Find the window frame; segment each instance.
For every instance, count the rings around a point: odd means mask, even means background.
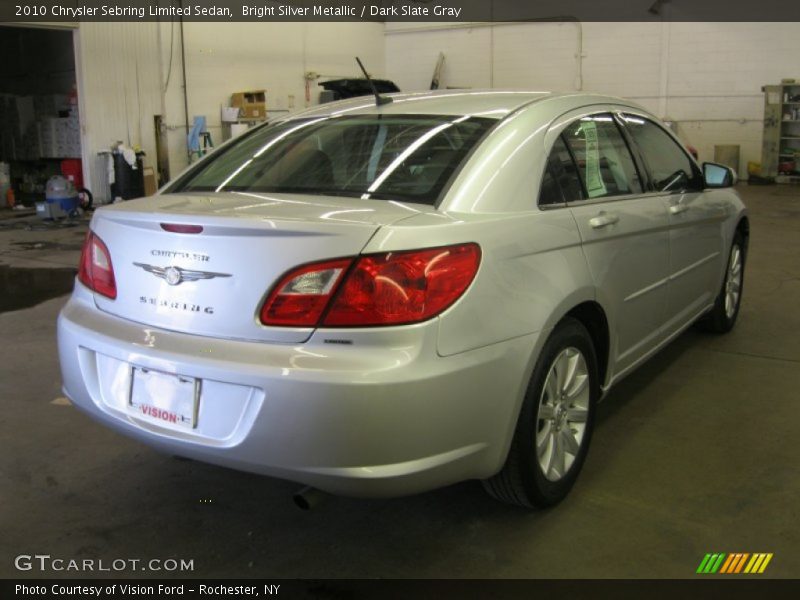
[[[550,170],[550,164],[553,148],[545,160],[545,166],[539,181],[539,188],[536,200],[537,207],[544,209],[551,209],[555,207],[565,207],[567,203],[564,197],[563,189],[557,179],[551,175],[552,173],[549,174],[558,190],[561,200],[558,202],[542,202],[542,191],[546,176]],[[555,139],[559,141],[560,137]]]
[[[644,169],[644,165],[639,154],[638,148],[634,148],[628,133],[620,124],[618,116],[620,109],[604,106],[599,110],[575,115],[562,125],[548,151],[537,195],[537,207],[543,210],[547,210],[592,204],[640,198],[650,193],[650,176],[648,171]],[[630,156],[642,188],[641,192],[591,198],[587,192],[585,183],[580,175],[580,171],[574,152],[564,136],[564,132],[577,121],[584,117],[610,116],[620,135]],[[541,194],[541,183],[548,168],[552,152],[558,139],[562,140],[570,156],[573,166],[578,174],[578,179],[584,198],[560,203],[543,204],[539,202]],[[563,199],[563,189],[561,189]]]
[[[648,193],[656,195],[668,195],[692,193],[701,193],[705,188],[703,174],[696,162],[680,140],[667,128],[650,116],[632,111],[624,110],[616,110],[614,114],[615,119],[629,141],[630,146],[634,147],[637,158],[641,163],[647,175]],[[700,185],[695,189],[685,188],[677,190],[667,191],[655,189],[655,182],[651,168],[647,161],[647,157],[636,142],[625,121],[625,115],[646,121],[664,132],[678,148],[688,160],[694,175],[694,180]]]
[[[540,183],[536,201],[537,207],[541,209],[548,210],[555,208],[562,208],[566,207],[571,203],[585,201],[588,197],[585,186],[579,174],[576,160],[573,152],[563,135],[563,130],[556,137],[552,144],[546,157],[543,171],[540,179]],[[561,198],[561,202],[541,203],[542,190],[545,174],[548,172],[555,147],[559,141],[563,144],[569,156],[569,160],[577,176],[578,184],[584,197],[579,200],[568,201],[565,196],[564,189],[558,178],[552,177],[559,191]]]

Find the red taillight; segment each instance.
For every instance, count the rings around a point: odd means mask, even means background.
[[[315,327],[321,322],[322,326],[343,327],[394,325],[416,323],[436,316],[453,304],[464,292],[473,280],[479,266],[481,254],[477,244],[470,243],[446,247],[361,256],[349,270],[351,259],[307,265],[288,273],[274,289],[261,310],[261,322],[266,325]]]
[[[398,252],[361,257],[343,284],[323,322],[324,326],[366,326],[407,324],[426,320],[442,312],[456,301],[471,283],[477,271],[480,260],[480,249],[475,243],[408,252]]]
[[[263,324],[277,326],[311,327],[316,326],[324,310],[348,267],[352,264],[352,259],[341,259],[302,266],[290,272],[282,278],[265,301],[259,318]]]
[[[86,286],[94,291],[111,299],[115,299],[117,294],[113,267],[109,251],[101,239],[89,230],[85,240],[80,259],[78,279]]]

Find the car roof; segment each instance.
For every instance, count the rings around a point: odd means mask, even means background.
[[[596,104],[616,104],[641,109],[637,104],[617,97],[581,92],[526,91],[516,90],[495,90],[449,89],[414,93],[383,94],[392,98],[393,102],[377,106],[373,96],[364,96],[320,105],[305,111],[288,116],[286,120],[326,117],[330,116],[379,114],[390,115],[451,115],[456,116],[469,115],[500,119],[522,107],[534,104],[545,104],[557,114],[584,106]]]

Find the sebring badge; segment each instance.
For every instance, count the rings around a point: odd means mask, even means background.
[[[134,265],[166,281],[169,285],[174,286],[178,285],[185,281],[195,281],[203,279],[211,279],[219,277],[230,277],[233,275],[222,273],[183,269],[175,266],[161,267],[142,263],[134,262]]]

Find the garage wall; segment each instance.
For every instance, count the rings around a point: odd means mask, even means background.
[[[98,152],[109,149],[116,141],[122,141],[131,147],[140,146],[153,162],[155,155],[155,134],[153,126],[153,115],[162,112],[162,104],[158,28],[156,23],[87,23],[80,24],[76,45],[76,59],[78,75],[84,173],[96,198],[101,202],[109,200],[104,160],[98,157]]]
[[[713,160],[714,144],[741,144],[740,173],[746,173],[746,161],[760,161],[763,101],[761,85],[779,82],[782,77],[800,77],[797,59],[800,54],[800,23],[583,23],[565,22],[442,28],[426,24],[386,23],[386,75],[404,90],[428,89],[437,54],[442,50],[447,56],[441,85],[459,87],[499,87],[593,91],[633,98],[660,116],[678,121],[679,133],[684,140],[698,148],[701,160]]]
[[[217,145],[221,142],[220,107],[228,104],[231,92],[249,89],[267,89],[268,108],[296,111],[317,103],[319,87],[312,85],[310,99],[306,102],[304,73],[308,71],[334,76],[353,76],[358,71],[352,56],[359,55],[375,76],[384,76],[384,27],[377,23],[192,23],[184,24],[189,115],[206,115],[209,129]],[[171,174],[173,178],[187,165],[186,139],[179,23],[136,22],[132,23],[81,23],[76,44],[84,151],[85,175],[101,201],[108,200],[103,169],[96,154],[119,139],[132,146],[139,145],[147,153],[149,165],[156,163],[154,115],[164,114],[167,124]]]
[[[294,112],[318,103],[319,89],[315,80],[310,87],[310,97],[306,99],[304,73],[311,71],[323,75],[322,79],[355,76],[358,68],[353,57],[359,55],[373,75],[384,76],[384,26],[377,23],[240,23],[231,24],[191,22],[184,24],[189,116],[206,115],[209,130],[216,145],[222,141],[223,133],[220,120],[220,107],[229,103],[231,93],[251,89],[267,89],[267,110],[276,110],[269,116],[276,117],[288,111]],[[161,28],[162,54],[165,76],[169,69],[170,39],[173,39],[172,72],[166,96],[166,108],[168,117],[170,161],[173,178],[187,163],[179,40],[180,32],[178,24],[162,23]]]

